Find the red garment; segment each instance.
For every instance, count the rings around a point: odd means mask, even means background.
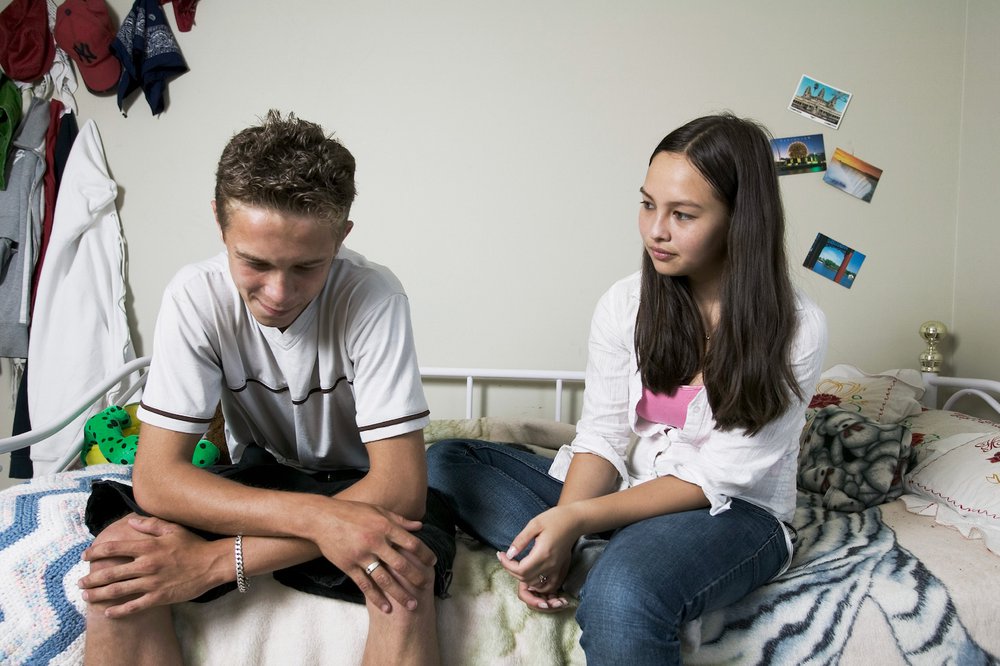
[[[164,5],[172,1],[173,3],[174,14],[179,32],[189,32],[194,24],[196,7],[198,0],[160,0],[160,5]]]
[[[33,312],[38,281],[45,253],[51,233],[58,187],[55,175],[55,146],[64,107],[61,101],[54,99],[50,103],[50,120],[45,142],[46,168],[43,176],[44,198],[44,214],[38,253],[32,275],[31,294],[31,301],[29,312]]]
[[[105,0],[66,0],[58,9],[55,21],[54,37],[56,42],[73,60],[88,89],[95,93],[108,92],[116,86],[121,74],[121,63],[114,57],[110,47],[115,38],[116,32]]]
[[[37,0],[14,0],[0,12],[0,65],[10,79],[29,82],[39,79],[51,69],[55,55],[55,46],[48,23],[47,3]]]

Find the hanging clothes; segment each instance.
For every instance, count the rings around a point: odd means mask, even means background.
[[[14,82],[0,72],[0,191],[6,188],[8,170],[11,159],[12,148],[11,144],[18,129],[22,115],[22,97],[20,91]]]
[[[0,357],[22,359],[27,357],[31,293],[31,279],[41,231],[43,209],[42,184],[45,168],[45,140],[49,122],[48,103],[42,99],[33,98],[12,145],[13,150],[7,188],[0,193]]]
[[[25,362],[20,384],[17,392],[11,434],[15,436],[31,430],[30,417],[28,413],[27,396],[28,368]],[[16,479],[29,479],[33,477],[33,468],[30,456],[30,448],[23,448],[11,451],[9,462],[9,478]]]
[[[179,32],[189,32],[195,24],[195,15],[198,0],[158,0],[160,4],[164,5],[169,2],[173,1],[174,15]]]
[[[122,74],[119,81],[117,98],[119,109],[124,111],[124,102],[136,89],[141,87],[153,114],[157,115],[164,110],[167,81],[186,72],[188,68],[164,13],[157,0],[136,0],[131,11],[122,22],[111,49],[122,64]]]
[[[46,172],[43,180],[45,207],[39,246],[32,279],[32,289],[31,302],[32,310],[36,299],[38,279],[43,266],[54,219],[55,206],[63,172],[71,147],[78,133],[78,128],[74,114],[70,112],[62,113],[63,105],[57,100],[51,100],[50,105],[50,123],[46,141]]]
[[[38,279],[41,272],[54,218],[55,204],[64,169],[73,143],[78,133],[78,127],[73,112],[63,113],[63,104],[54,98],[50,103],[50,121],[46,138],[46,167],[43,180],[44,216],[39,247],[32,276],[31,313],[33,311],[37,290]],[[28,368],[25,360],[20,384],[18,388],[11,436],[31,431],[27,392]],[[10,453],[9,478],[29,479],[34,475],[29,446]]]
[[[51,68],[56,50],[49,27],[46,6],[36,0],[14,0],[0,12],[0,65],[8,76],[16,81],[31,82],[43,76]]]
[[[72,407],[83,392],[135,357],[125,311],[124,241],[116,205],[117,185],[110,177],[96,123],[87,120],[74,143],[63,174],[44,265],[39,278],[28,356],[31,378],[28,387],[30,421],[35,428],[48,426]],[[36,475],[53,473],[58,460],[79,448],[86,419],[114,400],[119,391],[111,391],[106,400],[87,411],[60,433],[32,447],[31,456]]]

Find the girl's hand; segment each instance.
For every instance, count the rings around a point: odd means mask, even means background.
[[[551,613],[555,613],[567,610],[570,606],[568,601],[564,596],[557,594],[550,594],[533,591],[526,583],[518,582],[518,598],[524,602],[529,608],[540,612]]]
[[[571,504],[552,508],[533,518],[515,538],[507,552],[497,554],[502,566],[519,582],[519,598],[532,608],[543,610],[556,610],[566,606],[566,600],[556,595],[569,569],[572,547],[580,535],[577,518]],[[514,559],[531,544],[531,551],[519,561]]]

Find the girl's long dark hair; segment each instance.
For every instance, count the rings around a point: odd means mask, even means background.
[[[656,272],[648,255],[643,253],[640,302],[635,331],[638,364],[644,386],[658,393],[672,394],[701,371],[717,426],[725,431],[740,428],[751,436],[790,407],[793,395],[802,398],[790,361],[790,347],[795,331],[795,303],[784,250],[784,214],[767,130],[756,123],[727,113],[698,118],[673,131],[658,144],[649,161],[662,151],[685,155],[712,186],[718,198],[727,205],[730,215],[727,240],[727,256],[720,289],[720,321],[706,350],[704,325],[686,277],[663,276]]]

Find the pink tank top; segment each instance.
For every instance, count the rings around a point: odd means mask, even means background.
[[[704,387],[683,385],[679,387],[674,396],[655,393],[645,387],[636,408],[637,415],[649,422],[663,424],[673,428],[683,428],[686,418],[687,409],[692,400],[697,396]]]

